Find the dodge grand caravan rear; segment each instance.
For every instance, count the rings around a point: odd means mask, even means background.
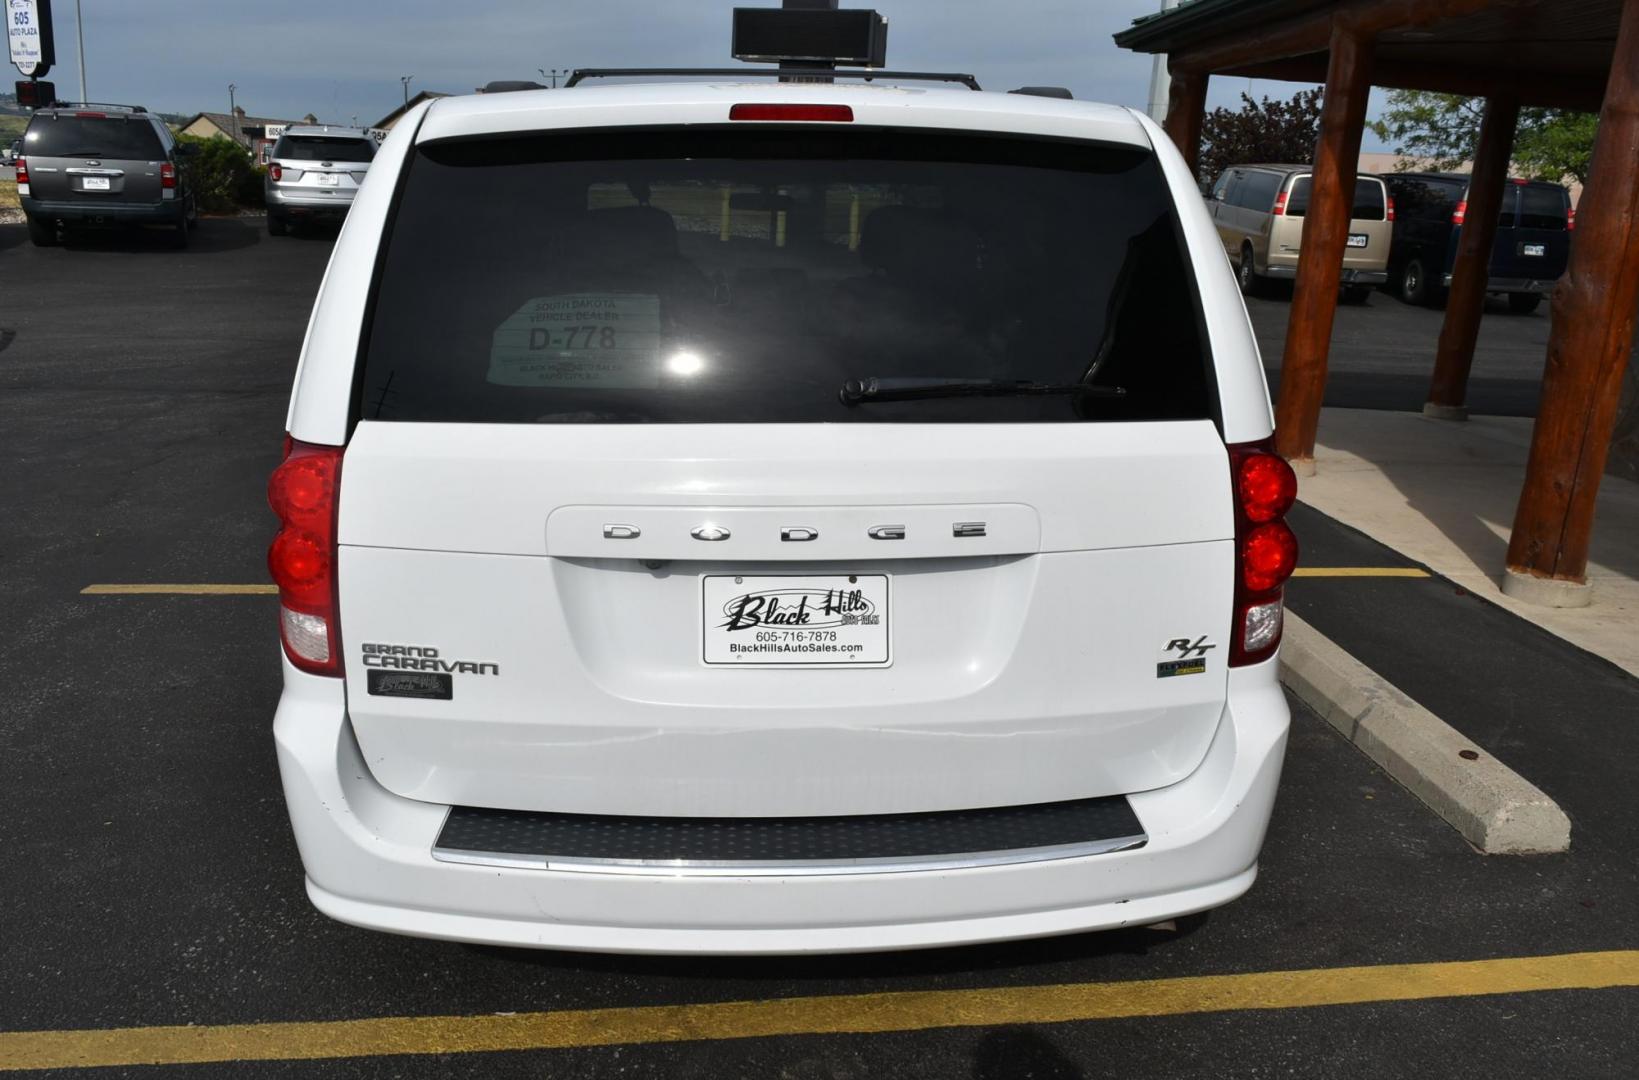
[[[612,951],[744,953],[869,950],[1028,937],[1151,922],[1224,904],[1249,889],[1277,785],[1289,718],[1275,674],[1283,584],[1294,563],[1292,471],[1271,452],[1268,392],[1236,286],[1184,162],[1156,126],[1128,109],[961,90],[699,84],[602,87],[437,100],[408,114],[382,146],[339,240],[313,313],[269,498],[282,523],[268,557],[281,597],[284,688],[274,727],[288,804],[314,904],[339,920],[388,931],[477,942]]]

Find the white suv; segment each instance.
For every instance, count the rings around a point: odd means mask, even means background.
[[[1249,888],[1277,786],[1290,717],[1276,675],[1283,584],[1298,554],[1283,517],[1296,492],[1291,470],[1268,449],[1273,423],[1256,344],[1213,226],[1183,161],[1157,126],[1130,109],[955,89],[681,82],[441,99],[411,111],[383,144],[341,233],[310,321],[289,411],[287,456],[269,485],[282,525],[269,556],[281,597],[285,687],[274,725],[284,788],[313,903],[337,920],[382,930],[475,942],[602,951],[752,953],[872,950],[1020,938],[1152,922],[1225,904]]]

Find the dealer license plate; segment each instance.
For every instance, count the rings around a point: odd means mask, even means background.
[[[1369,236],[1366,234],[1349,234],[1347,238],[1347,246],[1350,248],[1367,248],[1369,241]]]
[[[317,184],[321,186],[338,186],[339,182],[339,174],[333,173],[321,173],[315,173]]]
[[[82,178],[82,190],[93,191],[91,190],[104,191],[110,190],[110,179],[106,177],[87,176]]]
[[[1525,244],[1521,246],[1523,256],[1543,257],[1546,253],[1546,244]]]
[[[889,611],[890,581],[887,575],[767,576],[703,575],[702,658],[707,665],[744,666],[767,665],[798,666],[886,666],[890,661]]]

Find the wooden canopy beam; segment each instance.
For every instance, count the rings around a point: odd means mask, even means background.
[[[1449,295],[1439,338],[1433,375],[1424,414],[1444,419],[1466,419],[1466,391],[1484,305],[1492,250],[1496,235],[1520,107],[1518,101],[1510,97],[1493,97],[1487,101],[1479,135]]]
[[[1639,121],[1639,0],[1623,0],[1620,25],[1595,143],[1592,171],[1578,207],[1577,230],[1566,274],[1555,291],[1543,388],[1525,479],[1509,545],[1503,591],[1522,599],[1560,606],[1587,604],[1586,565],[1596,498],[1617,411],[1623,374],[1632,348],[1639,297]]]
[[[1498,70],[1483,67],[1415,64],[1378,57],[1373,60],[1373,86],[1391,89],[1414,89],[1484,98],[1505,90],[1526,105],[1597,112],[1603,99],[1604,82],[1570,77],[1562,73],[1514,69]],[[1238,66],[1215,73],[1230,77],[1259,78],[1308,83],[1324,82],[1327,62],[1324,52],[1311,55]]]
[[[1340,18],[1334,25],[1330,41],[1330,57],[1312,175],[1310,203],[1303,226],[1299,261],[1285,343],[1276,418],[1276,445],[1280,453],[1299,462],[1312,462],[1350,217],[1366,107],[1371,84],[1372,42],[1357,27]]]

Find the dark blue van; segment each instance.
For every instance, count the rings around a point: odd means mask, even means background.
[[[1436,305],[1443,302],[1449,284],[1467,204],[1469,176],[1464,173],[1410,173],[1386,174],[1395,203],[1395,221],[1389,267],[1389,286],[1410,303]],[[1556,183],[1510,180],[1504,192],[1489,270],[1487,292],[1506,296],[1511,310],[1522,314],[1534,311],[1565,270],[1574,220],[1568,189]]]

